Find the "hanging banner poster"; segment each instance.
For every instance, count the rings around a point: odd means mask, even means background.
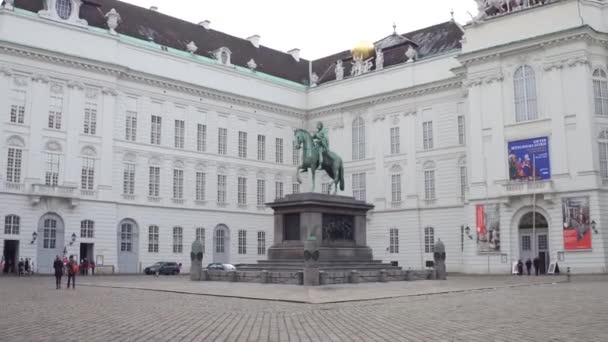
[[[550,179],[551,175],[549,153],[548,137],[540,137],[536,138],[508,142],[508,156],[509,180],[520,180],[525,181]]]
[[[477,237],[477,246],[479,252],[500,252],[500,223],[499,204],[488,204],[486,205],[476,205],[476,215]]]
[[[563,227],[564,250],[591,249],[591,235],[589,211],[589,197],[572,197],[562,199]]]

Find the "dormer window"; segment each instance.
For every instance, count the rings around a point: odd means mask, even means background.
[[[56,4],[56,8],[58,16],[62,19],[67,20],[70,16],[72,11],[72,7],[71,0],[57,0]]]
[[[44,0],[44,9],[38,12],[39,16],[43,18],[79,26],[87,26],[88,24],[86,20],[80,18],[80,8],[82,4],[82,0]]]
[[[218,61],[223,65],[227,65],[227,66],[231,65],[231,51],[227,48],[225,47],[221,47],[213,52],[213,54]]]

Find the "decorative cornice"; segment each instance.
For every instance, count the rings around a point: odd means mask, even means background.
[[[8,77],[12,76],[13,73],[12,73],[11,69],[3,65],[4,66],[0,66],[0,74]]]
[[[35,82],[39,82],[44,84],[48,84],[50,82],[50,78],[48,76],[40,74],[34,74],[31,79]]]
[[[504,80],[504,76],[502,73],[498,73],[493,75],[487,76],[485,77],[484,82],[488,84],[491,84],[495,82],[498,83],[502,82]]]
[[[576,56],[560,60],[547,63],[542,66],[545,71],[560,70],[566,67],[572,68],[581,65],[581,66],[590,65],[590,61],[588,56],[586,54],[582,55]]]
[[[373,122],[382,121],[384,121],[386,118],[386,114],[376,114],[373,118]]]
[[[118,94],[118,92],[114,89],[105,87],[105,88],[102,89],[102,94],[112,96],[117,96]]]
[[[71,80],[67,82],[67,84],[68,88],[78,90],[84,90],[84,84],[83,84],[80,82]]]

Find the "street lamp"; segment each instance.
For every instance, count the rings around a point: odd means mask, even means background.
[[[35,230],[32,234],[32,239],[31,244],[34,244],[36,240],[38,235],[36,231]]]
[[[74,232],[71,236],[70,246],[73,245],[76,240],[77,237],[75,233]]]
[[[596,228],[596,222],[593,220],[591,223],[591,227],[593,231],[595,234],[599,234],[598,230]]]

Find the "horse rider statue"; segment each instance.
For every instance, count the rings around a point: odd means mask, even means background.
[[[319,165],[317,170],[323,170],[323,162],[324,158],[323,157],[324,153],[329,152],[329,148],[328,131],[320,120],[317,124],[317,132],[313,136],[313,140],[318,151],[319,155]]]

